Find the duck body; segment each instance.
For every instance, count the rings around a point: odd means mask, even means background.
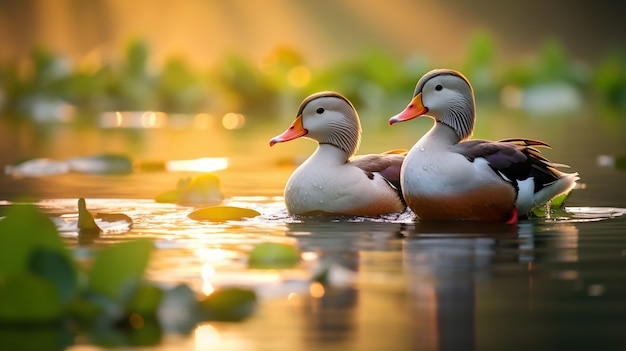
[[[338,93],[330,92],[322,92],[313,95],[304,100],[292,125],[283,133],[270,141],[270,145],[295,139],[304,136],[318,142],[318,147],[314,153],[293,172],[286,184],[284,191],[285,202],[288,212],[295,215],[304,215],[320,213],[374,217],[380,215],[403,211],[406,207],[401,196],[399,185],[401,165],[404,159],[404,154],[390,153],[354,156],[360,140],[360,124],[357,114],[350,102]]]
[[[423,76],[417,84],[413,100],[404,111],[390,119],[391,124],[427,115],[435,119],[435,125],[410,150],[403,164],[400,178],[404,198],[407,204],[420,219],[433,220],[516,221],[518,215],[527,215],[533,207],[546,203],[553,197],[570,190],[578,179],[577,174],[569,174],[558,171],[555,165],[542,156],[537,148],[550,146],[542,142],[528,139],[509,139],[495,142],[484,140],[470,140],[475,121],[473,92],[469,83],[460,73],[450,70],[434,70]]]

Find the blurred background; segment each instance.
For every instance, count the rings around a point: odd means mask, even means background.
[[[113,154],[144,162],[212,156],[272,163],[309,153],[315,145],[298,141],[289,147],[267,148],[267,141],[290,125],[301,99],[318,90],[335,90],[347,96],[356,105],[364,125],[363,152],[377,152],[384,148],[408,148],[431,124],[422,122],[400,128],[388,128],[387,119],[405,106],[417,81],[428,69],[446,67],[460,70],[472,81],[477,97],[479,120],[475,137],[498,138],[543,135],[511,135],[520,119],[540,117],[542,122],[529,123],[537,129],[549,128],[550,139],[564,145],[568,139],[567,116],[591,118],[591,124],[600,123],[598,138],[606,141],[602,133],[622,128],[626,106],[626,2],[613,0],[583,1],[529,1],[391,0],[384,2],[348,0],[293,1],[271,0],[262,2],[202,0],[172,1],[71,0],[0,0],[0,163],[4,166],[38,158],[61,160],[92,155]],[[604,148],[620,153],[626,148],[619,132]],[[508,116],[495,126],[488,121],[495,116]]]

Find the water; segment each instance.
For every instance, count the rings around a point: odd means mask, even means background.
[[[553,131],[527,128],[519,133],[551,141],[555,149],[548,157],[576,166],[586,187],[575,191],[568,201],[568,215],[551,219],[522,220],[516,225],[473,223],[415,223],[409,213],[380,219],[302,220],[287,216],[281,196],[282,188],[293,168],[266,155],[276,150],[257,146],[259,152],[232,157],[229,169],[215,173],[222,179],[222,189],[226,197],[224,204],[251,208],[263,213],[259,218],[217,224],[193,221],[186,217],[192,208],[153,202],[154,195],[174,187],[178,179],[190,173],[140,172],[124,176],[69,174],[38,178],[0,177],[0,198],[11,199],[28,192],[42,201],[37,203],[51,215],[64,214],[69,223],[75,218],[77,197],[86,197],[89,210],[127,214],[135,221],[131,231],[109,232],[93,238],[81,238],[70,229],[61,234],[72,249],[91,248],[140,237],[153,239],[157,248],[149,269],[148,278],[168,286],[185,281],[197,291],[234,284],[255,288],[261,299],[255,315],[241,323],[202,323],[189,334],[164,333],[160,341],[147,349],[162,350],[276,350],[285,349],[320,350],[502,350],[554,349],[581,350],[626,350],[626,216],[621,215],[626,207],[626,172],[594,165],[598,153],[622,152],[623,130],[614,135],[599,134],[594,140],[586,133],[564,136]],[[286,271],[251,271],[246,268],[246,255],[254,243],[263,241],[287,242],[298,246],[306,260],[300,268]],[[333,284],[323,289],[308,282],[320,263],[333,263]],[[89,341],[79,337],[70,350],[97,350]],[[260,145],[270,138],[258,138],[243,143]]]

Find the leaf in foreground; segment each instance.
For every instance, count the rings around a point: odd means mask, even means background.
[[[89,275],[88,290],[92,292],[99,293],[116,301],[122,302],[130,296],[126,296],[129,286],[137,285],[141,280],[148,263],[150,255],[154,248],[153,244],[147,240],[135,240],[121,243],[104,248],[95,258]]]
[[[205,313],[208,320],[217,321],[240,321],[252,314],[256,306],[256,293],[252,290],[237,288],[225,288],[227,289],[217,290],[205,298],[200,302],[200,306]]]

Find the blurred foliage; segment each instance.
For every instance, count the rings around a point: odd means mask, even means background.
[[[416,55],[403,60],[383,51],[373,49],[354,57],[331,63],[323,67],[311,68],[300,53],[290,47],[276,47],[257,63],[236,53],[228,53],[212,67],[202,72],[188,63],[184,57],[169,57],[161,67],[151,69],[148,64],[150,56],[149,48],[143,40],[134,40],[129,43],[121,60],[88,65],[82,64],[73,65],[68,58],[40,47],[34,49],[29,60],[5,63],[0,67],[0,113],[6,118],[44,120],[47,115],[63,115],[65,106],[70,106],[77,115],[77,120],[91,124],[98,112],[107,111],[155,110],[170,113],[194,113],[207,112],[218,115],[233,112],[248,114],[252,120],[289,114],[302,97],[319,90],[336,90],[346,96],[363,110],[376,113],[407,98],[422,74],[436,66],[427,63],[426,57]],[[564,84],[611,107],[626,109],[626,60],[624,51],[610,52],[596,68],[585,66],[570,56],[558,41],[548,39],[535,55],[524,60],[502,64],[497,62],[495,41],[488,32],[477,32],[469,39],[465,56],[458,61],[444,66],[460,70],[469,78],[481,103],[500,104],[500,90],[512,86],[521,90],[552,83]]]
[[[4,218],[0,220],[0,343],[4,349],[22,349],[23,345],[37,346],[36,350],[61,350],[73,343],[73,334],[83,334],[93,343],[107,347],[135,345],[155,345],[161,341],[161,325],[174,325],[180,333],[180,326],[186,326],[186,332],[190,332],[196,323],[207,321],[239,321],[249,316],[256,307],[256,296],[254,290],[233,288],[218,289],[210,296],[197,298],[188,287],[164,288],[146,280],[144,276],[154,246],[150,240],[126,241],[95,250],[86,261],[77,262],[59,235],[54,222],[31,204],[13,204],[7,210]],[[31,343],[31,333],[18,338],[16,332],[24,327],[41,334],[49,343]],[[89,213],[83,210],[79,214],[79,223],[93,221],[93,217],[81,218]],[[170,322],[171,308],[175,308],[177,317]],[[85,209],[84,199],[79,199],[79,207]]]

